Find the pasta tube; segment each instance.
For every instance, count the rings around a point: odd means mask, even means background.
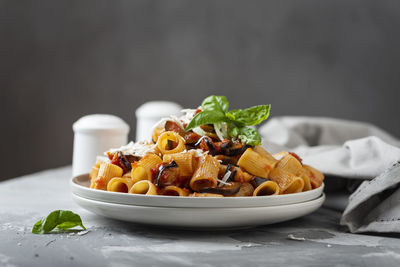
[[[268,180],[262,183],[256,187],[253,193],[253,196],[262,196],[275,195],[279,194],[280,190],[278,185],[276,182]]]
[[[124,178],[116,177],[110,180],[107,185],[107,191],[117,192],[128,193],[133,184],[132,179],[128,178]]]
[[[256,146],[252,149],[256,152],[262,156],[273,162],[277,161],[268,151],[261,146]]]
[[[179,167],[179,172],[180,176],[185,176],[183,177],[192,176],[194,172],[195,158],[195,156],[193,151],[190,152],[180,153],[171,154],[167,154],[163,156],[163,162],[170,162],[175,161]]]
[[[284,169],[284,170],[294,174],[297,175],[301,172],[302,168],[302,164],[293,156],[290,154],[288,154],[286,155],[280,159],[276,166],[276,168]]]
[[[162,195],[179,196],[187,196],[189,195],[189,191],[187,189],[183,189],[179,187],[175,186],[167,186],[161,190],[160,194]]]
[[[100,166],[98,176],[101,176],[105,178],[110,179],[114,177],[121,177],[123,173],[123,172],[122,168],[116,165],[109,163],[103,162],[105,163],[101,163]]]
[[[314,168],[308,165],[303,165],[303,169],[309,178],[310,180],[311,185],[313,189],[320,187],[322,184],[324,179],[324,175],[321,172]]]
[[[282,194],[295,193],[303,191],[304,183],[303,179],[291,173],[286,171],[283,169],[275,168],[270,172],[269,177],[270,179],[274,181],[279,185],[281,195]]]
[[[312,189],[310,178],[307,174],[307,172],[303,169],[302,169],[299,174],[299,176],[303,179],[304,183],[304,186],[303,191],[308,191]]]
[[[142,180],[137,182],[130,188],[129,193],[137,194],[152,195],[157,195],[157,189],[155,185],[151,182],[148,180]]]
[[[98,160],[96,160],[96,163],[92,166],[91,173],[90,171],[89,176],[90,180],[91,180],[95,179],[98,175],[99,170],[100,166],[100,164],[104,161]]]
[[[276,160],[271,160],[266,158],[262,156],[251,148],[248,148],[243,154],[240,158],[237,165],[243,168],[248,172],[259,177],[267,178],[270,171],[273,169],[276,164]]]
[[[204,157],[199,164],[199,165],[197,169],[194,173],[190,181],[190,186],[192,190],[197,191],[203,188],[216,187],[217,185],[218,174],[220,165],[218,161],[213,157],[209,155],[205,155]]]
[[[150,153],[150,154],[145,155],[142,159],[132,164],[131,177],[131,178],[134,184],[135,183],[141,180],[152,180],[152,176],[151,169],[155,167],[159,164],[163,162],[162,161],[160,157],[154,154]]]
[[[285,156],[289,154],[290,153],[286,151],[283,151],[276,153],[272,155],[275,159],[279,160],[281,159]]]
[[[170,154],[177,153],[181,152],[186,149],[185,145],[185,141],[183,137],[182,137],[177,133],[172,131],[168,131],[163,133],[158,137],[157,143],[157,147],[162,154]]]
[[[105,190],[107,189],[107,185],[110,180],[115,177],[121,177],[123,173],[123,170],[119,166],[109,163],[104,162],[100,164],[100,166],[97,178],[95,178],[92,182],[92,183],[91,187],[96,189]]]

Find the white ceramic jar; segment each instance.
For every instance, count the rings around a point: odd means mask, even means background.
[[[165,101],[152,101],[142,104],[136,111],[136,116],[137,120],[136,127],[136,141],[151,141],[152,133],[152,129],[155,124],[163,118],[172,115],[179,115],[183,107],[178,104],[173,102]]]
[[[91,168],[95,162],[97,156],[104,156],[103,153],[111,148],[115,148],[127,144],[128,140],[128,134],[130,129],[127,123],[120,118],[116,116],[104,114],[94,114],[92,115],[88,115],[81,118],[73,124],[74,137],[73,156],[73,163],[72,170],[73,176],[90,172]]]

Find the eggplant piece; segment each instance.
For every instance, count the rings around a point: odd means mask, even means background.
[[[183,137],[185,140],[187,145],[188,144],[196,144],[199,140],[201,137],[201,136],[191,131],[188,131],[190,132],[184,133]]]
[[[251,146],[241,144],[239,145],[234,145],[227,151],[226,155],[230,156],[234,156],[243,154],[246,150],[246,149],[250,147]]]
[[[172,131],[176,132],[180,135],[183,135],[184,133],[184,131],[176,122],[172,121],[166,121],[165,125],[164,127],[166,131]]]
[[[167,140],[167,146],[168,150],[172,150],[173,149],[177,146],[176,142],[175,142],[171,140]]]
[[[177,163],[174,160],[169,163],[170,164],[164,165],[164,164],[160,166],[158,171],[157,174],[156,178],[154,179],[154,183],[156,186],[160,186],[160,178],[163,172],[168,169],[170,168],[174,168],[178,167]]]
[[[206,144],[209,150],[211,155],[214,156],[217,154],[217,151],[215,146],[211,140],[209,139],[211,138],[205,138],[204,141]]]
[[[231,157],[233,156],[220,155],[216,155],[215,157],[218,161],[219,160],[223,162],[221,163],[225,165],[232,164],[236,165],[239,159],[239,156],[235,156]]]
[[[236,194],[240,189],[241,185],[240,183],[233,182],[229,184],[231,185],[224,185],[223,187],[211,188],[203,188],[198,191],[200,193],[205,193],[220,194],[226,196],[228,196]]]
[[[232,181],[233,183],[234,179],[234,178],[237,172],[237,170],[235,169],[233,164],[228,164],[225,171],[224,175],[224,177],[229,170],[231,173],[227,180],[228,181]],[[233,168],[233,171],[230,170]]]
[[[206,132],[211,133],[215,133],[215,130],[213,125],[211,124],[203,124],[205,125],[201,125],[200,128]]]
[[[140,160],[141,158],[137,156],[130,155],[126,155],[128,156],[125,156],[130,163],[133,163]]]
[[[223,142],[220,147],[221,154],[227,155],[229,153],[229,149],[232,147],[233,143],[230,141],[226,142]]]
[[[127,157],[120,152],[118,152],[118,157],[120,161],[124,166],[126,168],[127,172],[131,170],[132,169],[131,164]]]
[[[221,155],[222,154],[228,156],[235,156],[243,154],[247,148],[251,147],[249,146],[239,142],[235,142],[229,141],[227,142],[223,142],[220,146]]]
[[[241,155],[242,154],[249,148],[251,148],[251,146],[249,145],[244,145],[240,150],[239,154]]]
[[[256,188],[263,183],[267,181],[269,181],[269,179],[258,177],[253,177],[251,180],[251,184],[252,184],[254,188]]]
[[[200,148],[204,150],[208,150],[212,156],[215,156],[217,153],[218,152],[211,138],[207,136],[204,136],[200,138],[195,145],[196,146],[200,144]]]

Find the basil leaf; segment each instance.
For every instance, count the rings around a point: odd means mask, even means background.
[[[194,116],[185,129],[185,131],[192,129],[201,125],[210,124],[226,121],[227,119],[224,113],[223,112],[215,111],[202,111]]]
[[[204,99],[201,105],[203,111],[219,111],[224,113],[228,112],[229,107],[229,103],[226,97],[224,96],[218,96],[212,95]]]
[[[234,127],[230,129],[229,133],[231,137],[237,137],[241,142],[251,146],[254,146],[261,145],[261,138],[258,133],[258,131],[254,128],[249,127],[245,127],[237,128],[239,127]]]
[[[260,123],[269,117],[270,109],[270,105],[258,105],[260,106],[255,106],[250,108],[244,109],[239,109],[233,110],[227,113],[226,114],[227,117],[235,124],[242,127],[245,126],[249,126],[256,125]]]
[[[46,234],[50,232],[56,228],[63,230],[68,230],[77,226],[79,226],[83,229],[86,229],[82,223],[82,221],[79,215],[72,212],[73,211],[61,210],[57,210],[50,213],[47,217],[40,220],[33,226],[32,233],[37,234]]]
[[[230,137],[234,137],[234,138],[238,137],[240,131],[238,127],[233,127],[229,129],[229,135]]]

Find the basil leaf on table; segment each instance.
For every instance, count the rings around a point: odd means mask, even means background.
[[[226,113],[226,116],[235,124],[239,126],[250,126],[259,124],[263,121],[267,119],[269,117],[270,109],[270,105],[258,105],[260,106],[255,106],[250,108],[244,109],[237,109]]]
[[[190,122],[185,129],[185,131],[192,129],[201,125],[218,123],[220,122],[227,121],[227,119],[224,113],[220,111],[213,111],[207,110],[199,113],[195,115],[193,119]]]
[[[33,226],[32,233],[37,234],[46,234],[50,232],[56,228],[62,230],[72,230],[72,228],[79,226],[84,230],[86,230],[79,215],[67,210],[57,210],[50,213],[47,217],[40,220]]]
[[[212,95],[204,99],[201,105],[203,111],[219,111],[223,113],[229,112],[228,111],[229,107],[229,103],[226,97],[224,96],[218,96]]]

